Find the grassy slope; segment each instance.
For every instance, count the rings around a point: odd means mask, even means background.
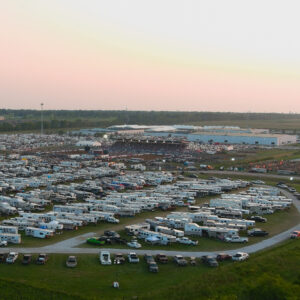
[[[231,166],[238,166],[249,167],[250,162],[251,163],[258,163],[266,161],[283,160],[290,160],[295,159],[300,157],[300,153],[299,149],[295,150],[279,149],[273,148],[275,149],[259,150],[258,151],[251,153],[247,153],[247,156],[240,159],[239,157],[240,153],[232,153],[228,152],[227,156],[222,163],[215,164],[211,164],[216,168],[222,166],[226,167]],[[230,160],[233,156],[237,159],[234,161]]]
[[[249,261],[241,263],[228,264],[223,266],[218,270],[213,270],[194,280],[187,278],[179,284],[174,284],[171,286],[159,291],[152,295],[151,299],[162,299],[166,297],[173,299],[266,299],[300,299],[300,240],[296,241],[289,241],[282,244],[274,249],[268,250],[252,255]]]
[[[148,273],[145,262],[133,265],[127,263],[121,266],[101,266],[96,255],[80,255],[78,267],[74,269],[67,269],[64,264],[67,255],[51,255],[49,262],[44,267],[33,264],[28,266],[22,266],[19,261],[12,265],[0,265],[0,287],[4,286],[5,295],[10,295],[9,299],[21,299],[18,295],[22,295],[24,299],[55,299],[67,299],[72,294],[74,299],[81,297],[88,299],[131,299],[134,295],[141,299],[263,299],[287,299],[283,297],[289,294],[300,296],[300,275],[300,240],[295,241],[288,241],[274,248],[252,255],[249,261],[240,263],[222,263],[218,269],[212,269],[199,263],[197,267],[180,268],[171,263],[164,265],[160,265],[160,272],[156,274]],[[118,280],[120,284],[120,290],[112,289],[111,285],[114,280]],[[259,297],[259,293],[269,293],[276,292],[276,298],[263,295],[265,297]],[[267,291],[263,290],[267,286]],[[300,299],[296,297],[290,299]]]

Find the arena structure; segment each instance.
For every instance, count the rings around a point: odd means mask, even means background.
[[[191,142],[213,144],[235,144],[258,145],[278,146],[297,143],[298,140],[296,135],[282,134],[276,134],[272,133],[267,129],[241,128],[237,126],[204,126],[182,125],[115,125],[104,129],[98,128],[80,131],[79,133],[83,135],[93,135],[100,132],[109,136],[141,136],[140,141],[144,137],[149,142],[152,136],[158,144],[161,143],[157,139],[174,141],[174,139],[178,141],[185,140]],[[156,145],[155,148],[159,148]]]
[[[185,139],[179,138],[162,137],[162,138],[153,137],[137,136],[119,136],[114,138],[114,144],[110,147],[109,152],[111,153],[138,154],[142,153],[161,154],[165,154],[172,153],[170,154],[182,153],[187,147],[189,143]]]

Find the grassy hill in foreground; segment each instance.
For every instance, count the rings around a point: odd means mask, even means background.
[[[200,264],[196,267],[179,268],[172,263],[160,267],[160,272],[156,274],[150,274],[144,261],[136,265],[126,264],[122,266],[101,266],[95,255],[79,255],[79,266],[73,270],[67,269],[64,264],[67,255],[52,255],[48,263],[44,266],[38,266],[34,264],[27,266],[22,266],[19,261],[13,265],[0,265],[0,293],[1,299],[82,299],[240,299],[244,300],[261,299],[265,300],[294,299],[300,299],[300,240],[295,241],[288,241],[272,249],[251,255],[249,261],[240,263],[224,263],[216,270]],[[120,290],[116,290],[111,287],[111,282],[117,279],[120,283]]]
[[[267,250],[251,256],[249,261],[241,263],[228,264],[219,269],[213,270],[198,278],[187,279],[180,284],[160,291],[156,291],[152,298],[163,299],[236,299],[251,300],[255,299],[260,300],[300,299],[300,240],[296,241],[290,241],[279,246],[273,249]]]

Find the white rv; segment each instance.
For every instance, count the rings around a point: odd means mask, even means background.
[[[49,229],[44,229],[32,227],[29,227],[25,229],[25,233],[26,235],[38,238],[49,238],[53,236],[54,235],[54,231]]]

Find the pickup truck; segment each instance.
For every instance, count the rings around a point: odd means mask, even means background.
[[[292,239],[296,239],[300,238],[300,231],[294,231],[290,234],[290,238]]]
[[[257,222],[262,222],[264,223],[268,220],[266,218],[259,216],[252,216],[251,215],[250,220],[253,220]]]
[[[248,238],[246,237],[232,236],[234,237],[226,237],[225,240],[226,242],[237,243],[246,243],[248,242]]]
[[[174,258],[174,262],[179,266],[185,266],[187,265],[187,261],[182,257],[184,256],[179,255],[175,255]]]
[[[157,261],[161,263],[168,263],[168,258],[165,254],[161,253],[159,254],[157,254],[156,257]]]
[[[7,257],[6,259],[6,263],[11,264],[12,264],[16,261],[18,257],[18,253],[14,252],[10,252]]]
[[[156,262],[154,261],[153,261],[149,263],[149,271],[155,273],[157,273],[159,269],[158,270],[158,266]]]
[[[128,246],[132,248],[137,248],[137,249],[142,247],[142,245],[135,240],[132,241],[127,243],[127,247]]]
[[[198,243],[198,241],[194,241],[186,237],[179,237],[181,238],[177,238],[176,241],[182,244],[191,245],[197,245]]]
[[[128,255],[128,259],[129,263],[139,263],[139,259],[136,253],[134,252],[130,252]]]
[[[87,243],[95,245],[104,245],[106,241],[105,239],[100,237],[101,238],[95,237],[90,237],[92,238],[88,238],[86,241]]]
[[[42,253],[38,255],[36,262],[37,264],[42,265],[46,264],[47,260],[48,262],[49,256],[47,254],[43,253]]]
[[[232,256],[232,260],[235,261],[243,261],[248,259],[249,258],[249,254],[244,252],[238,252]]]
[[[5,241],[0,241],[0,247],[6,247],[8,244],[8,242],[4,240]]]

